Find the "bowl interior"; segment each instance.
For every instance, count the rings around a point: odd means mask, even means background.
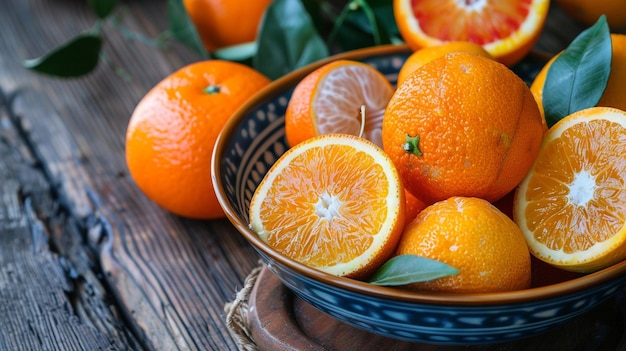
[[[218,198],[228,218],[255,248],[265,260],[275,261],[299,273],[334,286],[366,294],[410,301],[449,304],[491,304],[514,303],[565,295],[610,282],[626,280],[626,261],[592,274],[585,275],[570,273],[547,265],[537,260],[533,260],[533,287],[522,291],[480,294],[439,294],[404,291],[396,288],[381,287],[350,279],[336,277],[319,271],[282,256],[262,241],[248,227],[248,208],[255,189],[271,166],[288,148],[284,128],[284,114],[295,85],[307,74],[329,61],[339,59],[348,59],[362,61],[378,69],[395,86],[398,72],[411,51],[405,46],[383,46],[341,54],[300,69],[277,80],[261,91],[245,104],[226,125],[217,141],[212,162],[214,184]],[[512,69],[529,83],[545,61],[531,56]]]

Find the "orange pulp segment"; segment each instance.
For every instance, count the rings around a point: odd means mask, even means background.
[[[361,106],[365,106],[365,124],[363,137],[381,146],[381,131],[382,119],[385,108],[394,91],[393,87],[383,74],[370,65],[358,61],[346,60],[336,60],[325,65],[310,73],[297,84],[287,106],[285,127],[288,144],[292,146],[316,135],[332,133],[345,133],[359,136],[362,124]]]

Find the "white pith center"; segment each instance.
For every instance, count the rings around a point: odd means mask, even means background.
[[[468,12],[475,11],[479,11],[486,5],[487,1],[483,0],[457,0],[458,7],[464,9]]]
[[[325,192],[319,198],[315,206],[315,214],[321,218],[331,220],[339,215],[339,208],[341,204],[340,200],[337,196],[331,195]]]
[[[594,192],[596,187],[596,183],[595,178],[591,173],[585,170],[583,170],[575,174],[573,181],[570,183],[569,188],[568,198],[569,202],[575,205],[580,206],[586,206],[589,201],[593,199]]]

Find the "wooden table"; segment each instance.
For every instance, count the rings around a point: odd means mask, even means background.
[[[93,73],[78,79],[64,80],[36,74],[22,67],[21,60],[39,56],[90,27],[96,19],[84,0],[1,0],[0,25],[0,350],[236,350],[238,346],[226,325],[224,307],[242,287],[247,276],[258,264],[257,254],[226,220],[202,221],[183,219],[164,211],[145,197],[134,184],[125,167],[124,141],[127,122],[136,104],[151,87],[174,70],[199,59],[193,52],[175,43],[165,50],[125,38],[116,30],[105,26],[105,58]],[[154,38],[167,28],[166,0],[134,0],[121,3],[125,9],[120,21],[132,31]],[[562,50],[582,28],[564,15],[553,4],[548,22],[536,49],[552,53]]]

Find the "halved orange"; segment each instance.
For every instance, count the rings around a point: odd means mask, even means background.
[[[346,134],[324,134],[307,140],[289,149],[270,169],[256,190],[251,201],[249,215],[251,229],[264,241],[280,253],[294,260],[334,275],[361,279],[369,276],[392,256],[404,227],[405,213],[404,189],[394,166],[382,149],[366,139]]]
[[[400,33],[405,41],[413,50],[452,41],[470,41],[481,45],[497,60],[509,66],[515,64],[525,56],[536,42],[545,22],[549,7],[549,0],[473,0],[465,1],[443,0],[394,0],[394,15]]]
[[[516,190],[514,202],[514,219],[523,231],[532,254],[543,261],[566,270],[581,272],[596,271],[626,259],[626,111],[607,107],[592,107],[567,116],[550,128],[544,137],[539,154],[529,173]]]
[[[365,106],[365,123],[362,136],[381,147],[381,134],[382,119],[386,105],[395,90],[383,74],[373,67],[365,63],[351,60],[337,60],[322,66],[309,74],[297,84],[287,106],[285,128],[288,145],[292,146],[316,135],[332,133],[344,133],[360,136],[362,124],[361,106]]]

